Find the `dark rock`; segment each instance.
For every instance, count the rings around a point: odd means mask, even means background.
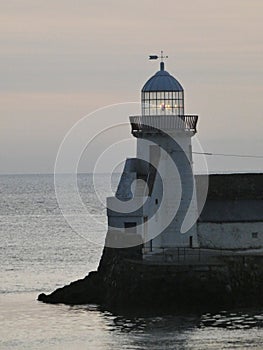
[[[98,272],[91,272],[84,279],[78,280],[56,290],[49,295],[42,293],[38,296],[38,300],[47,303],[52,303],[77,304],[88,304],[86,303],[95,304],[100,304],[103,300],[101,285],[102,285]]]

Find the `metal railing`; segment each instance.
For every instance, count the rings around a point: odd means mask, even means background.
[[[143,251],[144,259],[150,261],[154,261],[162,263],[188,264],[197,263],[210,263],[215,261],[218,257],[223,256],[231,256],[235,253],[233,251],[220,249],[198,248],[176,247],[172,248],[168,247],[163,247],[155,248],[143,247]]]
[[[141,131],[148,132],[156,132],[174,130],[179,130],[196,132],[196,127],[198,119],[198,115],[189,115],[175,116],[171,115],[161,116],[154,115],[152,116],[131,116],[130,121],[132,129],[132,133],[143,132]]]

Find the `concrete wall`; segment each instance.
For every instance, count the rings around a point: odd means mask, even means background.
[[[255,248],[259,248],[263,247],[263,222],[233,222],[229,223],[225,222],[221,223],[205,222],[199,222],[197,226],[198,236],[201,248],[202,247],[225,249],[240,249]]]

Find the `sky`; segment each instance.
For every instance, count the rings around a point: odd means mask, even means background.
[[[144,0],[7,0],[0,0],[0,122],[0,173],[52,173],[59,147],[64,137],[75,124],[88,114],[99,108],[114,104],[140,101],[140,91],[146,80],[158,70],[158,63],[147,60],[149,54],[158,54],[162,49],[169,57],[166,61],[166,69],[179,80],[184,87],[186,98],[186,114],[199,114],[197,138],[205,152],[236,154],[263,155],[263,118],[262,107],[263,85],[263,0],[168,0],[164,1]],[[263,171],[263,158],[207,157],[209,172],[237,171]],[[122,116],[126,127],[120,133],[116,128],[116,142],[127,138],[131,139],[123,148],[121,156],[132,156],[134,152],[128,121],[129,115],[136,112],[132,106],[130,113],[127,105],[127,113]],[[98,125],[103,128],[102,118],[98,114],[90,121],[90,129],[96,131]],[[108,165],[118,156],[116,148],[101,167],[101,171],[108,171]],[[115,120],[114,112],[108,111],[112,126],[121,121],[118,115]],[[83,160],[81,171],[90,171],[89,162]],[[82,159],[90,159],[99,155],[91,153]],[[198,155],[194,159],[198,164]]]

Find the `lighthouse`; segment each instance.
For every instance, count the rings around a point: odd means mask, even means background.
[[[198,119],[198,115],[185,115],[184,89],[177,79],[165,69],[164,57],[162,52],[161,56],[150,56],[150,58],[160,59],[160,68],[144,85],[141,90],[141,115],[135,116],[130,116],[131,133],[137,140],[137,151],[136,158],[130,158],[126,160],[115,196],[107,199],[107,211],[109,228],[107,237],[109,246],[130,247],[137,244],[142,245],[144,258],[166,251],[170,253],[181,247],[194,248],[199,246],[196,223],[197,211],[195,181],[193,173],[192,144],[192,138],[196,133],[196,128]]]
[[[43,293],[38,296],[38,300],[49,303],[82,304],[99,304],[113,312],[124,311],[176,311],[196,311],[220,308],[230,308],[240,305],[249,306],[262,305],[263,276],[262,261],[263,233],[263,174],[228,174],[200,175],[194,176],[192,154],[192,140],[196,132],[198,115],[185,115],[184,90],[181,84],[166,69],[163,55],[152,57],[161,59],[159,70],[145,83],[141,90],[141,115],[129,116],[131,131],[137,142],[137,150],[136,157],[126,159],[115,196],[107,198],[108,229],[98,271],[93,271],[83,279],[57,290],[49,295]],[[208,178],[210,186],[207,193]],[[71,197],[73,192],[67,191]]]

